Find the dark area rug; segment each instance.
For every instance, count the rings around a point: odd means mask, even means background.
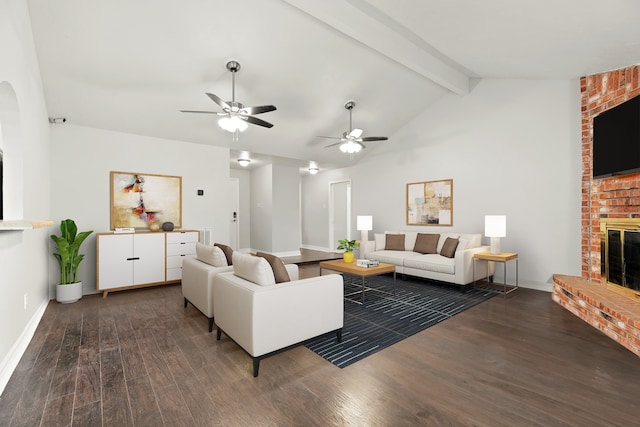
[[[338,343],[334,334],[325,335],[306,342],[305,346],[338,367],[343,368],[418,332],[447,319],[496,295],[490,291],[468,287],[462,292],[459,286],[448,285],[417,278],[401,279],[399,275],[394,287],[392,275],[374,276],[366,279],[365,287],[370,289],[365,292],[365,304],[359,304],[362,278],[344,274],[345,295],[354,294],[344,299],[345,310],[342,343]]]

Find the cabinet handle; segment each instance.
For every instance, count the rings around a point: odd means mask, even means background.
[[[183,245],[187,243],[186,242],[182,242],[179,244]]]
[[[134,260],[138,260],[141,258],[137,257],[134,257],[130,258],[125,259],[128,261]]]
[[[182,255],[179,255],[183,257],[187,255],[185,254],[181,254]]]

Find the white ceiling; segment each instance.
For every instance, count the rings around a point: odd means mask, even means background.
[[[274,161],[303,167],[315,160],[321,169],[350,165],[376,149],[377,144],[399,144],[394,140],[373,143],[351,159],[336,148],[323,148],[332,142],[317,135],[339,136],[349,128],[348,113],[343,106],[348,99],[358,101],[353,113],[353,126],[364,129],[364,136],[390,136],[448,91],[465,96],[471,78],[568,79],[640,63],[640,2],[635,0],[545,0],[529,1],[505,0],[246,0],[240,1],[218,0],[28,0],[48,110],[52,117],[65,117],[71,124],[231,148],[234,165],[241,149],[249,152],[253,165]],[[251,125],[236,141],[216,125],[217,116],[180,113],[180,109],[219,111],[204,92],[211,92],[226,100],[231,100],[231,75],[224,66],[232,58],[243,66],[236,76],[236,100],[250,106],[273,104],[278,110],[257,117],[275,124],[271,129]]]

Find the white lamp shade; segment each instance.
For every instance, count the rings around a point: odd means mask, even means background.
[[[373,229],[372,224],[372,216],[357,216],[357,225],[356,229],[359,231],[369,231]]]
[[[506,237],[506,216],[502,215],[485,215],[485,236],[490,237]]]

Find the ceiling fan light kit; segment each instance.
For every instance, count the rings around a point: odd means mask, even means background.
[[[339,149],[344,153],[352,154],[355,153],[360,152],[363,147],[363,145],[358,142],[357,142],[350,140],[340,145]]]
[[[266,105],[251,107],[246,107],[241,103],[235,101],[235,73],[239,71],[242,66],[236,61],[229,61],[226,65],[227,70],[231,72],[232,76],[232,100],[227,102],[216,95],[211,93],[205,93],[209,98],[222,108],[222,112],[191,110],[180,110],[181,112],[194,113],[215,114],[223,117],[218,120],[218,125],[223,129],[234,134],[234,140],[237,140],[238,132],[242,132],[247,129],[249,123],[268,128],[274,125],[259,118],[254,117],[254,115],[277,110],[274,105]]]
[[[365,141],[369,142],[376,141],[383,141],[389,139],[386,137],[362,137],[363,130],[358,128],[354,129],[352,126],[352,110],[355,106],[357,102],[350,100],[345,103],[344,107],[349,111],[349,132],[344,132],[342,137],[336,137],[320,136],[321,138],[338,139],[341,141],[324,147],[326,148],[338,145],[341,151],[350,155],[357,153],[367,147],[361,142]]]

